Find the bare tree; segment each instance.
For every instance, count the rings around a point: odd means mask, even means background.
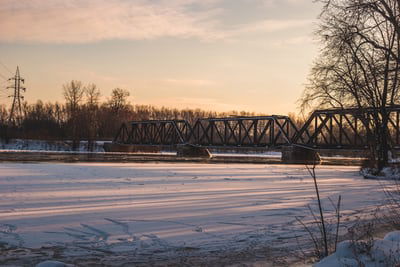
[[[63,86],[63,94],[67,105],[70,110],[71,114],[72,113],[77,110],[79,106],[83,99],[84,93],[84,87],[82,86],[82,82],[74,80],[72,80],[72,81],[64,85]]]
[[[80,105],[83,100],[84,92],[84,87],[82,86],[82,82],[73,80],[63,86],[63,92],[67,107],[68,113],[69,118],[68,119],[69,128],[71,132],[72,142],[73,140],[72,146],[75,151],[78,148],[80,140],[80,130],[79,125],[80,117]]]
[[[111,97],[109,101],[109,105],[114,112],[118,112],[124,109],[128,103],[128,98],[130,95],[129,91],[124,89],[118,88],[116,88],[112,90]]]
[[[362,115],[361,119],[366,126],[372,158],[375,160],[377,169],[380,170],[387,164],[390,145],[388,141],[388,124],[390,115],[386,108],[399,104],[400,24],[400,1],[396,0],[319,0],[323,5],[323,10],[320,16],[320,25],[317,34],[323,45],[320,55],[315,62],[310,75],[309,84],[304,92],[301,102],[303,109],[311,106],[343,108],[355,107],[362,111],[366,108],[374,108],[374,112],[367,116]]]
[[[85,112],[86,118],[86,125],[87,129],[86,132],[88,144],[88,150],[93,151],[94,146],[94,142],[99,125],[97,113],[98,113],[100,97],[100,91],[95,84],[90,84],[85,87],[86,101],[86,108]]]
[[[86,86],[85,91],[87,101],[86,101],[88,106],[95,107],[99,105],[100,98],[101,94],[100,91],[95,84],[90,84]]]

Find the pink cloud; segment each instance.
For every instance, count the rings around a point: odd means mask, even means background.
[[[305,27],[310,22],[305,20],[260,20],[247,24],[223,26],[224,24],[220,17],[225,10],[217,3],[221,0],[161,0],[157,1],[143,0],[44,0],[0,0],[0,16],[2,21],[0,29],[0,42],[60,43],[83,43],[117,39],[136,40],[155,39],[163,37],[188,38],[195,38],[203,41],[222,40],[231,40],[243,34],[264,32],[269,33],[291,28]],[[201,7],[196,9],[188,7],[194,4]]]
[[[11,42],[53,42],[57,43],[70,42],[74,43],[89,42],[111,39],[151,39],[168,36],[185,38],[194,37],[202,39],[219,38],[218,33],[210,31],[214,22],[210,17],[213,10],[192,13],[183,10],[183,4],[172,1],[170,5],[154,4],[148,1],[98,0],[69,1],[57,0],[49,1],[41,0],[1,0],[0,16],[2,20],[2,26],[0,30],[0,40]]]

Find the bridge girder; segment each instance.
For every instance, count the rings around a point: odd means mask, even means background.
[[[243,117],[243,116],[223,118],[203,118],[197,120],[192,124],[184,120],[161,120],[133,121],[129,123],[124,123],[120,128],[114,140],[115,143],[138,145],[153,145],[172,146],[182,144],[189,144],[207,147],[260,147],[275,148],[286,145],[297,144],[315,148],[344,149],[364,149],[368,147],[369,134],[374,127],[372,116],[377,116],[378,110],[371,108],[364,109],[340,109],[318,110],[314,111],[303,125],[299,129],[289,117],[280,115]],[[389,142],[394,147],[400,147],[400,105],[387,108],[389,119]]]
[[[341,149],[364,149],[368,148],[368,141],[375,137],[373,132],[375,128],[373,116],[380,116],[377,109],[370,108],[362,109],[350,108],[352,109],[340,109],[318,110],[314,111],[300,129],[292,140],[293,143],[321,149],[325,148],[332,149],[336,148]],[[394,149],[400,146],[400,106],[397,106],[385,108],[389,115],[388,134],[388,140]]]
[[[298,130],[288,116],[256,116],[254,117],[240,117],[199,119],[191,126],[187,121],[181,120],[164,120],[134,121],[121,126],[114,140],[115,143],[149,145],[167,145],[190,144],[210,147],[214,146],[235,147],[239,146],[246,147],[276,147],[282,145],[290,144],[290,140],[294,137]]]

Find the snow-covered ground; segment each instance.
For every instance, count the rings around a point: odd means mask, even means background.
[[[76,153],[88,153],[88,145],[87,141],[81,141],[78,149],[74,151],[72,148],[72,141],[51,141],[41,140],[19,139],[13,139],[6,143],[0,140],[0,152],[15,152],[13,151],[22,152],[54,152],[69,153],[67,152]],[[231,153],[221,152],[211,149],[212,156],[237,157],[256,157],[279,158],[281,157],[281,152],[277,151],[253,152],[245,153],[229,152]],[[105,142],[103,141],[95,141],[93,148],[92,153],[101,153],[105,152],[103,146]],[[150,152],[140,152],[140,154],[155,154],[172,155],[176,155],[176,151],[163,151],[159,153]]]
[[[296,221],[296,216],[308,221],[309,215],[307,205],[315,203],[313,183],[304,167],[297,165],[282,165],[150,163],[85,163],[71,164],[57,163],[25,164],[1,163],[0,168],[0,247],[57,248],[57,257],[66,260],[89,255],[97,261],[119,262],[128,260],[134,264],[193,258],[205,260],[204,255],[229,258],[229,254],[254,253],[251,257],[263,259],[269,248],[290,251],[298,249],[297,239],[306,240],[308,236]],[[335,198],[342,194],[342,212],[345,224],[354,217],[372,210],[381,203],[384,196],[380,181],[365,180],[359,175],[358,167],[334,166],[317,166],[317,173],[323,203],[329,205],[328,197]],[[11,253],[0,255],[0,264],[7,261]],[[285,251],[281,257],[289,255]]]
[[[277,151],[272,151],[258,152],[240,153],[230,152],[232,153],[217,152],[212,150],[210,151],[213,157],[214,156],[219,156],[228,157],[232,156],[237,157],[258,157],[277,158],[281,158],[282,154],[281,152]]]
[[[356,241],[358,242],[347,240],[339,243],[336,252],[325,258],[315,265],[315,267],[357,267],[361,266],[370,267],[397,267],[400,263],[400,231],[394,231],[385,235],[384,239],[379,239],[368,241]]]
[[[72,141],[53,141],[41,140],[19,139],[12,139],[7,143],[0,140],[0,151],[9,151],[13,150],[22,151],[72,151]],[[93,147],[92,152],[104,152],[103,146],[105,141],[95,141]],[[81,141],[79,147],[77,151],[82,152],[88,152],[88,141]]]

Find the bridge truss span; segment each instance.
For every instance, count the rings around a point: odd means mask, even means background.
[[[212,146],[237,147],[275,147],[287,144],[290,144],[291,140],[296,132],[298,131],[296,127],[292,122],[289,117],[285,116],[274,116],[237,117],[221,118],[200,119],[195,122],[192,128],[192,133],[187,141],[189,143],[201,146],[214,147]]]
[[[352,109],[339,109],[317,110],[313,112],[292,140],[292,143],[305,145],[311,147],[333,149],[364,149],[368,148],[368,143],[374,135],[374,131],[376,128],[374,124],[374,117],[380,116],[377,109],[370,108],[362,109],[350,108]],[[389,115],[388,128],[388,141],[394,149],[400,147],[400,106],[385,108]]]
[[[190,144],[205,147],[254,147],[277,148],[282,146],[296,144],[321,149],[367,149],[369,141],[373,138],[375,129],[374,119],[380,116],[377,109],[367,108],[363,109],[331,109],[314,111],[302,125],[298,126],[287,116],[274,115],[270,116],[257,116],[247,117],[243,116],[222,118],[203,118],[190,123],[185,120],[160,120],[134,121],[121,125],[113,143],[136,145],[151,145],[174,146],[181,144]],[[393,148],[400,148],[400,105],[385,108],[389,115],[388,130],[388,141]]]
[[[167,145],[190,144],[211,147],[215,146],[232,147],[275,147],[283,145],[290,144],[291,140],[298,131],[298,130],[288,116],[274,116],[235,117],[198,119],[192,125],[183,120],[163,120],[133,121],[129,123],[124,123],[120,128],[114,140],[114,143],[140,145]]]
[[[191,131],[191,127],[187,121],[183,120],[151,120],[147,121],[133,121],[129,123],[123,123],[114,139],[114,143],[127,144],[154,145],[173,145],[185,143]]]

